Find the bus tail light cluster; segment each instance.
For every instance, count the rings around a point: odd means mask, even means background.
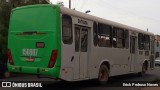
[[[8,56],[8,58],[9,64],[14,65],[14,64],[12,56],[10,49],[7,50]]]
[[[58,54],[58,50],[53,50],[51,55],[50,60],[48,64],[48,68],[50,68],[54,67]]]

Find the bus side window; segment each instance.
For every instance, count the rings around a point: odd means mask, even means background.
[[[143,39],[144,41],[143,34],[139,33],[138,36],[138,44],[139,50],[143,50],[144,48],[144,43]]]
[[[126,45],[124,45],[127,50],[129,47],[129,34],[128,30],[125,30],[124,33],[124,40],[125,38],[124,43]]]
[[[75,52],[79,52],[80,39],[80,28],[75,28]]]
[[[119,48],[124,48],[124,40],[125,42],[124,34],[124,30],[119,28],[113,28],[113,46]]]
[[[62,18],[62,39],[64,44],[72,44],[73,40],[72,33],[72,18],[71,17],[67,15],[63,15]]]
[[[150,39],[149,35],[144,35],[144,49],[146,50],[150,50]]]
[[[113,27],[113,47],[116,47],[117,46],[117,42],[116,44],[117,40],[117,29],[116,31]]]
[[[111,33],[112,27],[108,25],[102,24],[99,23],[98,26],[98,45],[101,47],[111,47],[112,43],[111,45]]]
[[[97,46],[98,40],[98,35],[97,28],[97,24],[98,23],[94,22],[93,27],[93,36],[94,46]]]

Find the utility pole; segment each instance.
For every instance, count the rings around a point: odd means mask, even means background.
[[[71,0],[69,0],[69,7],[71,10]]]

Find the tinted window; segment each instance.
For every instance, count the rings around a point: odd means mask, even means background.
[[[122,48],[126,45],[125,44],[124,41],[125,43],[124,34],[124,30],[119,28],[113,28],[113,46],[118,48]]]
[[[128,49],[129,47],[129,34],[128,30],[125,30],[124,35],[125,43],[124,41],[125,47],[126,48]]]
[[[139,50],[143,50],[144,48],[144,43],[143,38],[144,40],[143,35],[144,34],[139,33],[138,36],[138,44]]]
[[[80,28],[77,28],[76,26],[75,31],[75,51],[78,52],[79,52],[80,39]]]
[[[135,47],[136,38],[132,37],[130,37],[130,52],[134,54],[135,52],[135,51],[136,45]]]
[[[149,35],[144,35],[144,50],[150,50],[150,39]]]
[[[82,29],[81,34],[81,52],[87,52],[87,47],[88,41],[87,43],[88,39],[88,33],[87,29]]]
[[[97,30],[97,26],[96,22],[94,22],[93,27],[93,36],[94,46],[97,46],[98,40]]]
[[[72,35],[72,21],[71,17],[67,15],[63,15],[62,18],[62,37],[64,44],[72,44],[73,40]]]
[[[101,47],[111,47],[111,33],[112,27],[108,25],[102,24],[98,24],[98,45]]]

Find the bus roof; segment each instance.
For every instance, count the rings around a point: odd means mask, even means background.
[[[52,6],[58,7],[58,5],[48,4],[37,4],[33,5],[30,5],[17,7],[11,10],[13,11],[11,12],[22,9],[29,8],[42,7],[54,7]]]
[[[123,28],[129,30],[135,31],[141,33],[152,35],[155,35],[153,33],[149,32],[136,28],[122,24],[108,20],[104,19],[91,15],[84,13],[74,10],[61,6],[60,9],[61,9],[61,13],[63,14],[67,14],[73,16],[80,17],[78,18],[83,18],[88,20],[95,21],[101,23],[108,24],[106,25],[111,25],[116,27]]]
[[[103,24],[111,25],[117,27],[126,29],[134,31],[141,33],[150,34],[151,35],[155,35],[153,33],[149,32],[136,28],[129,26],[119,23],[115,22],[105,19],[100,18],[95,16],[84,13],[74,10],[61,6],[60,7],[61,13],[66,14],[73,16],[79,17],[87,20],[96,21],[100,23],[105,23]],[[56,7],[59,5],[47,4],[39,4],[35,5],[30,5],[26,6],[18,7],[12,10],[12,12],[20,9],[30,8],[41,7],[48,7],[52,6],[50,7],[56,6]]]

